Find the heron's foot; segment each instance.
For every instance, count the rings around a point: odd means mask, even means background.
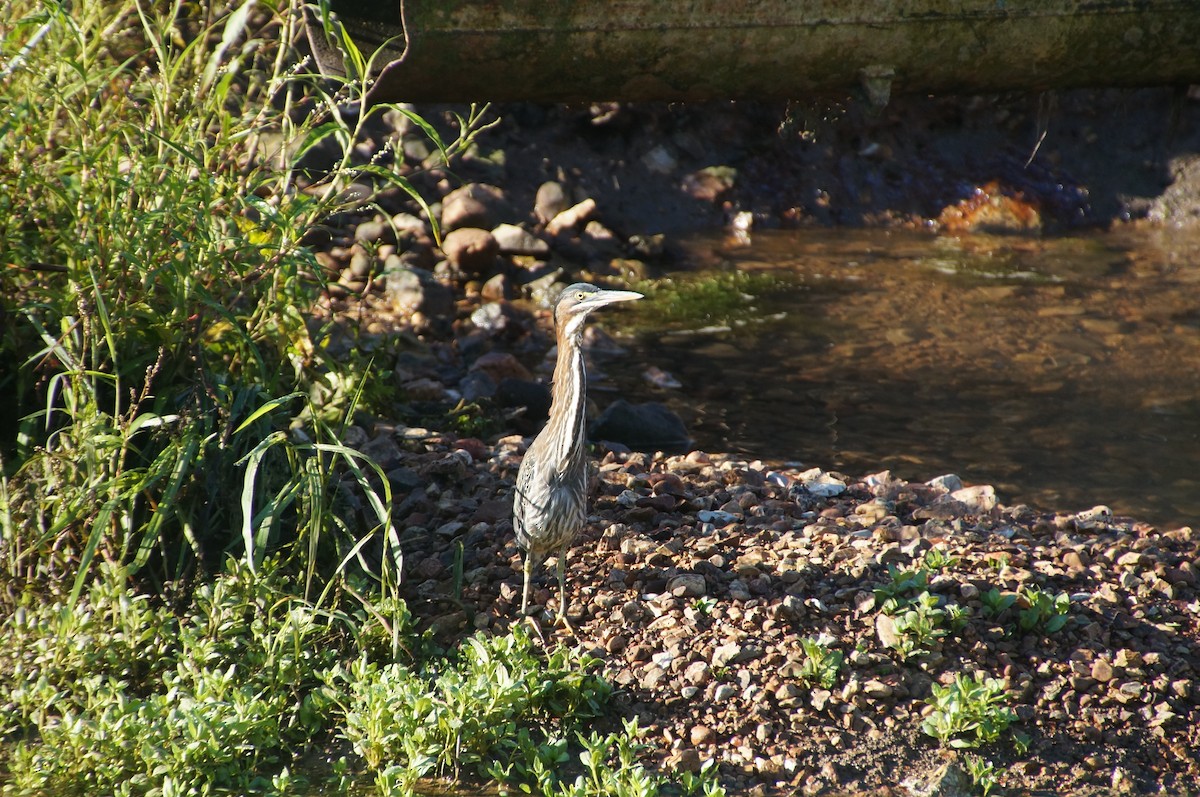
[[[560,610],[555,619],[555,626],[560,626],[566,630],[570,635],[572,637],[577,640],[580,638],[578,633],[569,620],[566,614],[565,610]]]
[[[546,645],[546,639],[542,629],[542,625],[534,615],[527,614],[523,616],[520,622],[526,626],[538,640],[544,648]]]

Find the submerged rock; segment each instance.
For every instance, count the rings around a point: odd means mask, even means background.
[[[609,440],[621,443],[635,450],[650,450],[679,451],[688,447],[691,441],[683,421],[678,415],[661,403],[653,402],[635,404],[619,399],[609,406],[593,424],[590,431],[590,437],[595,440]]]

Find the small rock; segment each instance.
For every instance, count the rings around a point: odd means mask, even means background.
[[[737,176],[737,170],[731,167],[723,166],[709,167],[688,175],[684,179],[682,185],[684,192],[695,199],[706,202],[714,202],[724,197],[734,186]]]
[[[692,745],[697,746],[714,743],[716,739],[716,734],[710,726],[702,725],[697,725],[692,727],[689,733],[689,738]]]
[[[641,161],[647,170],[659,174],[669,174],[677,168],[677,160],[666,147],[660,144],[647,152],[641,157]]]
[[[385,295],[394,309],[409,314],[419,312],[430,317],[446,317],[453,314],[454,306],[454,299],[450,289],[438,282],[431,272],[420,269],[401,266],[397,268],[393,259],[388,258],[384,279]]]
[[[723,703],[730,700],[736,696],[738,691],[736,687],[730,684],[721,684],[714,690],[714,701],[718,703]]]
[[[895,623],[892,617],[881,612],[876,618],[876,633],[881,643],[887,648],[892,649],[896,648],[900,640],[899,636],[895,628]]]
[[[371,242],[390,243],[395,243],[397,239],[394,228],[386,221],[372,220],[360,223],[355,230],[354,236],[356,241],[367,243]]]
[[[949,498],[965,505],[970,513],[976,515],[982,515],[990,513],[997,506],[998,502],[994,489],[991,485],[978,485],[957,490],[950,493]]]
[[[480,290],[480,294],[484,300],[493,302],[498,301],[504,301],[514,298],[515,292],[512,287],[510,278],[505,273],[498,273],[486,280]]]
[[[533,378],[526,368],[511,353],[496,351],[483,354],[472,363],[469,370],[484,372],[498,384],[506,379],[517,379],[528,380]]]
[[[776,689],[774,695],[776,699],[782,707],[787,708],[798,706],[804,694],[804,689],[793,683],[784,683]]]
[[[464,227],[492,228],[502,221],[508,221],[514,215],[505,194],[501,189],[494,186],[478,183],[471,183],[449,193],[442,199],[442,228],[449,231]]]
[[[954,474],[946,474],[930,480],[925,484],[932,487],[944,489],[948,493],[956,492],[964,487],[961,478]]]
[[[683,749],[675,752],[666,760],[665,765],[671,770],[677,772],[687,772],[696,773],[700,772],[702,766],[702,762],[697,751],[693,749]]]
[[[866,696],[877,699],[885,699],[891,697],[894,693],[893,687],[877,679],[869,679],[863,685],[863,692]]]
[[[684,678],[691,684],[698,686],[705,686],[711,679],[711,670],[709,664],[702,660],[693,662],[684,670]]]
[[[799,474],[799,478],[804,489],[812,495],[820,497],[832,497],[842,494],[847,488],[846,483],[835,476],[818,468],[814,468]]]

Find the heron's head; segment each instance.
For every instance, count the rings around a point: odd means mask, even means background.
[[[581,329],[585,318],[592,311],[613,303],[641,299],[644,295],[631,291],[604,289],[585,283],[575,283],[563,290],[555,306],[554,315],[557,326],[565,325],[568,334],[576,333]]]

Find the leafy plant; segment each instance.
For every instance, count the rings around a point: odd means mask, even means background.
[[[828,647],[831,639],[825,636],[813,638],[801,638],[800,643],[805,656],[801,666],[800,679],[811,684],[816,684],[826,689],[831,688],[836,682],[844,662],[843,652]]]
[[[921,731],[954,748],[972,748],[996,740],[1016,719],[1016,713],[1006,705],[1007,699],[1002,680],[958,673],[948,685],[932,684],[932,695],[926,702],[932,709],[921,723]]]
[[[1002,593],[998,588],[993,588],[979,595],[983,606],[984,614],[997,619],[1015,604],[1017,597],[1014,593]]]
[[[944,548],[940,547],[933,547],[926,551],[923,561],[925,568],[932,571],[939,571],[949,569],[957,565],[960,558],[948,554]]]
[[[947,635],[947,612],[938,606],[938,598],[927,591],[922,593],[909,603],[907,608],[893,618],[893,628],[896,640],[893,646],[905,659],[928,652]]]
[[[977,755],[969,754],[964,757],[965,768],[979,794],[983,797],[988,797],[997,784],[997,771],[993,763]]]
[[[1055,633],[1063,628],[1069,620],[1070,599],[1066,593],[1050,594],[1035,586],[1030,586],[1021,591],[1019,596],[1022,607],[1018,614],[1018,627],[1025,632],[1038,631],[1049,634]]]
[[[234,561],[229,573],[197,591],[193,612],[181,618],[128,594],[125,572],[109,565],[82,600],[71,606],[51,604],[28,608],[21,619],[5,623],[14,649],[4,653],[15,679],[0,685],[0,715],[4,732],[26,736],[13,750],[8,772],[16,793],[152,793],[157,790],[202,793],[218,789],[246,791],[266,775],[282,783],[296,783],[286,768],[289,746],[302,746],[313,733],[330,727],[332,704],[319,694],[323,674],[333,665],[338,645],[329,644],[335,634],[310,605],[287,594],[288,583],[269,562],[258,576]],[[65,650],[54,642],[72,640]]]
[[[888,564],[889,583],[874,589],[875,603],[881,611],[887,614],[894,614],[907,605],[914,594],[924,592],[928,586],[929,571],[923,568],[901,570],[894,565]]]
[[[520,741],[519,730],[544,732],[550,726],[565,730],[580,719],[599,715],[609,692],[607,684],[592,673],[599,661],[577,656],[560,647],[545,660],[538,656],[527,632],[520,628],[510,635],[498,637],[474,636],[463,643],[454,659],[442,666],[434,665],[422,670],[399,664],[376,665],[363,657],[332,675],[329,686],[334,694],[348,689],[345,736],[376,776],[390,783],[409,784],[426,775],[457,775],[462,767],[480,773],[489,759],[501,757]]]
[[[640,755],[649,748],[640,740],[643,734],[636,719],[625,721],[622,731],[606,734],[577,734],[576,738],[582,748],[577,758],[584,771],[571,781],[559,777],[570,757],[561,742],[534,750],[533,767],[493,766],[488,773],[501,784],[503,792],[514,786],[525,792],[535,791],[548,797],[646,797],[666,792],[699,797],[723,797],[726,791],[717,783],[715,763],[710,759],[703,764],[700,773],[681,772],[678,783],[672,783],[668,777],[649,771],[639,760]]]
[[[218,570],[226,553],[241,547],[251,562],[285,546],[309,560],[341,561],[338,546],[360,539],[332,533],[361,525],[343,491],[328,488],[341,473],[351,472],[385,538],[386,489],[368,490],[365,461],[338,446],[339,434],[378,371],[330,352],[331,325],[307,316],[325,288],[321,269],[302,237],[335,212],[371,203],[371,197],[344,191],[351,183],[398,189],[424,208],[407,174],[380,161],[361,162],[353,145],[369,115],[343,113],[364,91],[363,80],[328,80],[296,67],[304,34],[302,3],[235,3],[219,10],[196,4],[87,0],[68,4],[12,0],[3,6],[7,27],[0,41],[0,108],[0,249],[5,255],[2,309],[11,321],[0,335],[0,385],[13,400],[0,424],[5,572],[35,578],[73,572],[70,601],[79,599],[97,561],[123,562],[152,581],[173,581],[197,569]],[[451,142],[408,108],[394,108],[430,136],[445,159],[462,150],[484,124],[473,108]],[[309,164],[318,149],[332,153],[323,171]]]

